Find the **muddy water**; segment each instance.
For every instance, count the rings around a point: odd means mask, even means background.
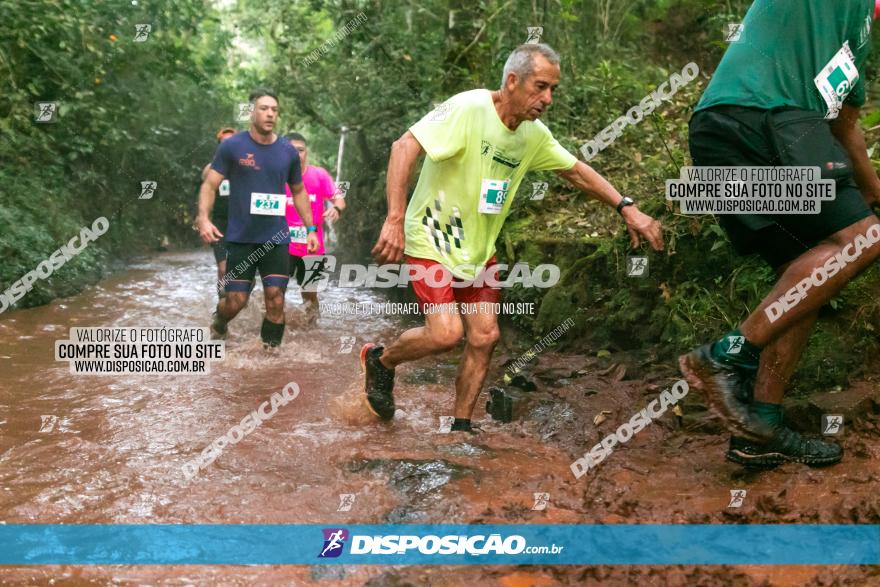
[[[478,435],[439,432],[439,416],[451,414],[457,352],[403,366],[398,372],[396,393],[398,412],[390,424],[377,423],[365,413],[357,392],[361,376],[357,352],[364,341],[389,341],[415,319],[383,316],[323,316],[316,327],[307,327],[297,291],[288,292],[288,327],[282,347],[270,353],[259,344],[260,290],[230,328],[226,359],[202,375],[70,375],[67,363],[54,361],[54,340],[65,339],[72,326],[206,326],[215,301],[211,255],[202,251],[162,255],[141,263],[72,298],[0,316],[0,518],[2,523],[647,523],[800,522],[877,523],[879,439],[869,431],[850,440],[857,454],[828,474],[796,467],[749,476],[721,459],[725,440],[692,402],[683,430],[672,421],[649,427],[587,478],[575,480],[568,464],[633,412],[633,406],[677,378],[673,370],[646,371],[635,381],[619,381],[620,373],[593,358],[544,354],[532,375],[539,388],[527,401],[523,421],[504,425],[489,420],[480,404],[475,415],[484,431]],[[354,585],[499,585],[508,586],[588,584],[800,584],[833,576],[870,581],[871,570],[857,567],[832,570],[808,567],[647,567],[535,568],[231,567],[49,567],[0,569],[0,581],[7,583],[155,583],[164,581],[239,584]],[[189,481],[180,467],[292,380],[301,387],[298,397]],[[332,289],[320,295],[323,302],[383,302],[377,294],[358,289]],[[730,488],[748,486],[752,495],[740,511],[726,509]],[[509,339],[498,352],[489,380],[500,377],[503,356],[515,352]],[[533,510],[535,492],[551,494],[547,509]],[[349,511],[339,511],[340,494],[355,495]],[[593,423],[604,409],[607,423]]]

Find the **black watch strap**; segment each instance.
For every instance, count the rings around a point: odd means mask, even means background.
[[[617,213],[622,213],[622,209],[627,206],[634,205],[634,200],[628,197],[624,196],[617,206],[616,209]]]

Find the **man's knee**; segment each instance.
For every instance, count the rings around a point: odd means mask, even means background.
[[[284,294],[282,288],[270,287],[264,290],[265,301],[267,310],[269,309],[274,310],[279,310],[283,308]]]
[[[227,291],[226,295],[223,299],[224,308],[226,312],[234,314],[237,313],[247,305],[249,295],[243,292]]]
[[[494,325],[468,331],[467,340],[467,345],[480,349],[493,349],[500,338],[500,330],[496,323]]]
[[[460,320],[457,318],[442,321],[442,323],[429,325],[428,330],[432,346],[438,350],[449,350],[455,347],[462,338],[464,333]]]

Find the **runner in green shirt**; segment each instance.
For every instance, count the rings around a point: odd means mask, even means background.
[[[657,250],[662,250],[662,237],[659,223],[638,210],[631,199],[622,197],[602,176],[562,148],[538,118],[546,112],[560,78],[559,57],[549,46],[529,43],[514,50],[505,64],[501,90],[470,90],[453,96],[410,128],[393,146],[387,176],[388,215],[373,253],[380,263],[395,262],[404,254],[408,264],[422,266],[436,277],[447,270],[458,280],[471,280],[486,267],[494,265],[495,243],[523,177],[529,171],[553,170],[590,196],[614,208],[622,215],[635,248],[643,237]],[[456,384],[453,430],[471,430],[471,416],[487,373],[491,355],[500,334],[493,304],[500,300],[500,289],[476,283],[458,288],[439,279],[412,279],[416,295],[422,304],[483,304],[487,311],[460,313],[456,311],[426,312],[425,326],[405,331],[388,349],[372,344],[365,345],[360,356],[365,369],[365,393],[370,407],[379,418],[389,419],[394,415],[393,382],[396,365],[451,350],[467,332],[467,340]],[[407,186],[420,154],[427,153],[414,194],[406,206]]]
[[[796,1],[755,0],[744,19],[740,38],[731,44],[697,106],[689,128],[690,150],[695,166],[818,166],[824,180],[835,180],[836,199],[822,202],[819,214],[734,214],[721,216],[720,222],[739,254],[759,254],[775,271],[779,280],[765,299],[736,329],[680,358],[681,368],[691,385],[705,392],[709,404],[720,413],[732,433],[727,459],[746,466],[770,467],[791,461],[817,466],[837,463],[843,451],[836,443],[805,436],[783,425],[782,398],[822,307],[880,255],[880,227],[868,204],[880,202],[880,181],[868,157],[864,137],[858,127],[859,108],[865,101],[865,62],[871,46],[871,30],[880,2],[873,0],[800,0]]]

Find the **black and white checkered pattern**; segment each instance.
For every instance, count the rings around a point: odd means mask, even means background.
[[[443,224],[440,219],[443,211],[442,204],[439,199],[435,199],[434,208],[426,207],[422,221],[429,239],[438,251],[445,254],[451,253],[453,242],[457,249],[461,249],[464,238],[464,230],[459,209],[453,206],[453,213],[449,217],[450,224]]]

